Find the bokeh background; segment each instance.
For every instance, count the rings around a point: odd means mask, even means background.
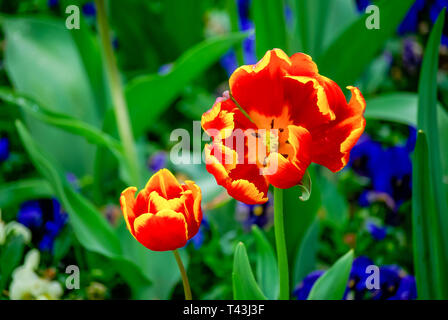
[[[232,299],[232,274],[234,249],[238,242],[245,242],[255,277],[267,298],[276,299],[278,292],[273,246],[273,204],[250,206],[231,199],[202,165],[174,165],[170,160],[170,133],[178,127],[192,132],[194,123],[228,87],[228,78],[239,65],[255,63],[268,49],[281,48],[290,55],[299,51],[310,54],[318,65],[320,73],[333,79],[343,88],[348,85],[357,85],[367,100],[365,133],[353,150],[347,167],[335,175],[321,166],[311,166],[312,192],[309,201],[300,201],[296,187],[285,192],[286,235],[291,276],[291,299],[306,299],[313,284],[335,261],[352,248],[356,257],[352,267],[344,299],[417,299],[414,261],[416,253],[412,227],[413,206],[420,204],[425,215],[435,210],[421,193],[416,204],[412,202],[413,193],[445,189],[448,182],[448,28],[443,27],[440,45],[431,48],[427,44],[436,19],[448,2],[443,0],[370,1],[366,0],[123,0],[106,1],[111,34],[110,42],[117,60],[137,147],[142,184],[159,168],[168,167],[180,180],[193,179],[202,187],[204,218],[200,231],[181,251],[189,276],[194,297],[201,299]],[[134,240],[127,231],[119,207],[119,193],[129,184],[130,178],[121,156],[109,85],[107,81],[96,19],[97,11],[94,2],[69,0],[0,0],[0,299],[183,299],[179,272],[171,254],[150,252]],[[432,137],[437,136],[440,141],[428,141],[430,147],[439,149],[440,170],[428,188],[417,188],[413,182],[413,157],[417,136],[419,110],[426,92],[437,92],[437,122],[432,123]],[[365,286],[365,267],[371,263],[380,267],[382,288],[368,291]],[[80,7],[80,30],[69,30],[65,27],[66,7],[72,4]],[[379,5],[380,29],[367,30],[365,9],[372,3]],[[67,265],[77,265],[80,271],[80,289],[71,290],[66,287]],[[422,60],[430,48],[437,70],[432,83],[430,71],[422,72]],[[434,266],[431,259],[424,259],[428,271],[446,265],[445,256]],[[435,285],[441,292],[448,290],[448,285],[441,276]],[[417,240],[419,245],[438,243],[438,238],[431,233],[426,242]]]

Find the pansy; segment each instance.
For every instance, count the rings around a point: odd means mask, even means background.
[[[121,207],[126,223],[128,229],[135,239],[150,250],[157,251],[163,251],[174,250],[183,247],[198,231],[202,220],[201,197],[201,189],[192,181],[186,181],[181,185],[170,171],[166,169],[162,169],[150,178],[144,189],[140,191],[136,198],[135,195],[137,188],[133,187],[129,187],[122,192],[120,199]]]
[[[196,250],[200,249],[202,246],[210,229],[210,225],[205,217],[203,217],[201,224],[197,233],[194,237],[189,240],[193,245]]]
[[[0,162],[6,161],[9,157],[10,152],[9,139],[5,137],[1,138],[0,139]]]
[[[268,202],[261,204],[250,205],[242,202],[237,202],[236,212],[236,216],[237,220],[241,221],[242,225],[245,230],[250,231],[253,224],[261,228],[267,227],[273,223],[273,206],[272,201],[268,200]]]
[[[31,230],[33,234],[39,241],[38,245],[40,250],[52,252],[54,241],[60,233],[66,224],[69,216],[63,211],[59,202],[55,199],[47,200],[49,199],[25,201],[21,206],[17,216],[17,221]]]
[[[350,151],[364,130],[365,122],[363,115],[365,108],[365,101],[359,89],[349,86],[352,96],[348,104],[343,92],[335,82],[319,74],[316,65],[308,55],[298,52],[289,58],[281,49],[274,49],[267,52],[257,64],[242,66],[233,73],[229,81],[230,93],[218,98],[212,108],[203,114],[201,122],[203,129],[213,138],[213,143],[205,145],[206,165],[207,171],[214,175],[218,184],[226,188],[229,195],[240,201],[250,204],[262,204],[268,200],[267,193],[269,185],[284,189],[300,184],[307,168],[313,162],[324,166],[334,172],[341,170],[348,163]]]
[[[151,171],[156,172],[160,170],[166,166],[167,162],[167,153],[163,151],[159,151],[155,153],[150,157],[148,162],[148,166]]]
[[[372,140],[366,135],[361,138],[359,142],[353,149],[350,164],[354,171],[363,176],[370,178],[371,182],[371,186],[360,195],[360,205],[366,206],[378,201],[382,201],[393,210],[397,210],[401,204],[411,198],[412,186],[412,170],[411,153],[415,146],[416,136],[416,132],[413,127],[409,127],[409,138],[405,144],[386,148],[382,147],[381,143]]]
[[[366,228],[367,230],[376,241],[380,241],[384,239],[385,238],[387,234],[387,230],[386,227],[383,227],[376,224],[375,222],[371,221],[367,221],[366,224]]]

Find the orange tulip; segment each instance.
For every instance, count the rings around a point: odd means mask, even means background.
[[[155,251],[164,251],[173,250],[185,246],[188,240],[192,238],[198,231],[202,219],[201,198],[201,189],[192,181],[186,181],[182,186],[168,169],[162,169],[150,178],[144,189],[139,192],[135,199],[135,194],[138,188],[130,187],[123,191],[120,198],[121,208],[129,231],[134,236],[136,240],[149,249]]]
[[[207,170],[215,176],[216,182],[224,187],[232,197],[248,204],[260,204],[268,201],[267,194],[269,185],[283,189],[292,187],[300,183],[307,168],[313,162],[324,166],[334,172],[341,170],[348,163],[350,150],[355,145],[365,128],[364,110],[366,103],[360,91],[354,87],[347,87],[352,93],[351,100],[347,103],[343,92],[335,82],[319,74],[316,65],[308,55],[298,52],[289,58],[281,49],[275,49],[267,52],[257,64],[239,67],[229,79],[230,95],[218,98],[212,108],[203,114],[201,123],[203,128],[213,139],[212,144],[205,145],[206,164]],[[243,148],[234,148],[235,133],[237,129],[246,133]],[[250,141],[254,142],[262,147],[253,152],[250,151]],[[269,170],[275,162],[276,171]]]

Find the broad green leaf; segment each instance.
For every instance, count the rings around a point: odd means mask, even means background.
[[[187,51],[174,63],[170,72],[163,75],[155,74],[137,77],[126,85],[125,92],[129,110],[135,136],[138,137],[156,121],[158,117],[174,100],[181,92],[187,84],[193,80],[205,71],[233,46],[237,44],[247,36],[246,34],[237,33],[218,37],[206,40]]]
[[[6,37],[5,59],[4,63],[8,76],[16,90],[52,110],[65,113],[93,125],[98,125],[101,118],[97,107],[95,89],[90,87],[91,81],[85,67],[84,55],[95,57],[99,52],[86,52],[82,56],[77,45],[88,29],[70,31],[64,26],[64,21],[45,17],[2,17],[1,23]],[[95,148],[78,137],[71,135],[26,115],[25,119],[33,136],[42,146],[44,151],[54,157],[64,170],[79,175],[91,172]],[[71,32],[81,32],[77,36],[77,41],[72,37]],[[71,152],[66,152],[69,144]],[[91,48],[85,45],[84,49]]]
[[[300,51],[316,57],[320,55],[325,46],[332,42],[345,28],[357,18],[356,10],[352,1],[340,0],[315,0],[311,1],[307,0],[293,0],[292,9],[295,14],[294,28],[295,36],[291,41],[292,48],[296,51]]]
[[[257,58],[261,59],[268,50],[275,48],[280,48],[287,52],[286,34],[284,10],[284,5],[283,0],[258,0],[251,2],[251,10],[255,26],[256,40],[256,52]]]
[[[316,259],[318,247],[319,225],[319,220],[316,218],[314,222],[310,225],[302,241],[299,249],[295,258],[293,266],[293,283],[295,287],[298,284],[304,279],[306,275],[315,270],[316,264]]]
[[[366,119],[373,119],[390,121],[417,127],[418,94],[407,92],[400,92],[381,95],[375,98],[365,100],[367,107],[365,113]],[[440,148],[442,152],[445,177],[448,176],[448,114],[439,102],[437,105],[437,124],[440,140]]]
[[[354,257],[353,250],[351,250],[343,256],[328,270],[316,281],[308,296],[308,300],[341,300],[343,297],[346,290],[349,277]]]
[[[0,290],[3,290],[7,284],[10,277],[15,268],[19,265],[23,255],[25,245],[24,240],[22,236],[16,236],[9,238],[7,243],[2,246],[0,252]]]
[[[119,141],[91,125],[66,114],[50,110],[24,97],[13,92],[8,88],[0,88],[0,99],[15,105],[22,109],[27,114],[48,124],[62,129],[66,131],[85,138],[89,142],[98,145],[106,147],[119,159],[122,159],[123,149]]]
[[[322,174],[318,176],[317,183],[321,191],[322,197],[322,205],[324,209],[325,213],[324,217],[325,221],[329,223],[336,228],[340,229],[344,226],[348,219],[349,215],[349,205],[345,195],[341,194],[337,187],[337,181],[334,176],[328,176],[322,173]]]
[[[260,285],[261,289],[267,298],[271,300],[278,299],[279,289],[278,268],[275,254],[273,249],[271,245],[262,231],[256,225],[252,225],[252,231],[255,239],[256,245],[256,273],[258,282]]]
[[[437,75],[438,69],[439,49],[445,18],[445,8],[440,14],[431,32],[427,45],[422,65],[419,82],[418,128],[423,131],[427,138],[427,148],[429,175],[430,190],[434,197],[434,207],[436,215],[435,220],[431,227],[432,248],[438,252],[438,247],[441,253],[440,265],[432,266],[440,270],[440,279],[436,282],[430,283],[437,289],[435,298],[442,299],[448,299],[448,276],[445,274],[448,269],[448,234],[446,231],[448,227],[448,203],[446,199],[447,193],[445,184],[443,182],[443,174],[440,149],[439,134],[437,126]],[[441,234],[441,239],[437,239],[437,232]]]
[[[241,242],[235,247],[234,261],[234,265],[232,274],[233,288],[233,294],[235,300],[266,300],[266,298],[263,294],[254,277],[252,271],[244,244]]]
[[[126,279],[133,283],[145,283],[149,284],[149,280],[135,264],[131,261],[123,258],[122,248],[118,238],[108,223],[90,202],[81,195],[73,190],[62,176],[60,172],[47,156],[41,152],[41,148],[36,144],[28,131],[20,121],[16,121],[16,126],[20,137],[25,148],[37,170],[42,174],[50,184],[55,194],[60,201],[69,215],[70,223],[77,238],[83,247],[89,250],[100,254],[113,260],[117,268]]]
[[[174,287],[181,279],[177,264],[172,252],[155,252],[149,250],[134,239],[127,229],[123,220],[117,230],[117,234],[123,247],[124,256],[138,265],[152,282],[150,286],[145,283],[133,284],[133,298],[138,299],[146,299],[163,300],[169,298]],[[185,250],[179,250],[183,263],[187,269],[189,260]]]
[[[441,229],[438,220],[432,183],[430,182],[431,178],[428,146],[425,133],[419,130],[413,161],[413,175],[412,218],[413,242],[414,261],[417,290],[417,297],[420,299],[437,299],[443,298],[443,290],[440,286],[444,287],[447,282],[443,282],[445,277],[446,269],[441,269],[444,267],[443,244],[441,236],[441,232],[447,232]]]
[[[367,29],[366,24],[367,14],[362,15],[341,34],[317,60],[320,73],[332,79],[342,87],[354,84],[357,79],[361,76],[366,67],[381,50],[385,44],[395,32],[398,26],[415,0],[380,0],[374,4],[378,6],[380,14],[380,29]]]
[[[53,191],[47,181],[42,179],[22,179],[16,181],[3,184],[0,187],[0,208],[4,208],[12,205],[19,204],[23,202],[28,200],[41,198],[45,198],[53,196]]]
[[[321,206],[321,195],[319,189],[315,184],[309,201],[301,201],[299,198],[301,191],[299,186],[284,190],[284,207],[285,229],[285,235],[288,254],[288,259],[290,266],[290,270],[293,270],[293,264],[302,240],[305,235],[308,228],[314,220],[318,211]],[[309,166],[308,171],[312,180],[315,179],[315,166]],[[295,285],[292,282],[291,285]]]

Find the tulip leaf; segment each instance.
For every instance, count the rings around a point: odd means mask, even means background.
[[[205,71],[233,46],[237,44],[245,38],[248,34],[238,33],[234,33],[206,40],[205,40],[187,51],[177,60],[174,63],[171,71],[164,75],[154,74],[137,77],[127,84],[125,88],[125,93],[135,137],[139,137],[146,129],[150,128],[152,124],[157,118],[174,100],[181,92],[185,86]]]
[[[124,278],[133,283],[144,283],[149,284],[149,280],[144,274],[141,269],[131,261],[123,258],[122,249],[117,236],[112,228],[91,203],[80,194],[74,191],[68,184],[59,171],[49,158],[45,155],[34,141],[29,132],[20,121],[16,121],[16,126],[20,137],[24,146],[37,170],[42,174],[50,184],[54,192],[69,215],[70,223],[78,240],[84,248],[107,257],[113,260],[117,268]]]
[[[119,141],[91,125],[66,114],[50,110],[27,98],[15,93],[8,88],[1,87],[0,90],[0,99],[17,106],[25,112],[35,118],[55,127],[61,128],[66,131],[83,137],[89,142],[98,145],[106,147],[119,159],[122,159],[123,149]]]
[[[234,263],[232,275],[233,287],[233,294],[235,300],[265,300],[267,299],[262,292],[256,281],[252,271],[244,244],[241,241],[236,247],[234,257]]]
[[[412,220],[413,244],[415,272],[417,288],[417,295],[419,299],[433,299],[442,298],[441,292],[439,286],[444,284],[443,280],[445,269],[441,269],[443,265],[443,257],[441,233],[437,220],[437,213],[435,205],[435,199],[433,191],[433,187],[430,181],[431,175],[430,170],[428,145],[425,133],[421,129],[418,133],[416,146],[413,161],[413,177]]]
[[[309,294],[308,300],[341,300],[343,297],[346,290],[347,285],[354,257],[353,250],[351,250],[336,261],[334,265],[329,269],[316,281]]]
[[[311,195],[312,187],[312,183],[310,175],[308,171],[307,170],[301,182],[298,186],[301,192],[301,194],[299,197],[300,200],[304,201],[308,201]]]
[[[361,16],[346,29],[329,47],[317,60],[320,73],[332,79],[342,87],[354,84],[361,75],[367,66],[373,59],[383,48],[386,42],[393,35],[414,1],[415,0],[381,0],[374,3],[379,9],[380,29],[368,29],[366,26],[366,21],[369,15],[367,13]]]
[[[311,195],[308,201],[301,201],[298,196],[301,192],[300,187],[296,186],[292,188],[284,190],[284,209],[286,246],[288,251],[288,259],[291,271],[293,268],[293,263],[299,249],[301,243],[309,227],[313,222],[316,216],[318,211],[321,207],[321,194],[317,184],[315,184]],[[310,176],[311,180],[315,180],[315,166],[311,165],[307,170]],[[292,282],[291,285],[295,285]]]
[[[304,279],[306,275],[315,270],[317,253],[318,246],[319,228],[319,220],[316,218],[314,222],[309,226],[307,231],[301,243],[294,262],[293,267],[293,284],[296,285]]]
[[[422,292],[420,298],[448,299],[448,288],[446,284],[448,280],[446,273],[448,266],[448,235],[446,231],[448,227],[448,204],[446,200],[447,193],[446,186],[443,182],[443,174],[440,147],[439,134],[437,123],[437,81],[439,49],[445,17],[445,8],[440,14],[431,32],[427,45],[422,65],[419,81],[418,127],[422,131],[419,135],[420,139],[419,153],[415,160],[416,164],[415,173],[417,181],[413,183],[419,201],[424,201],[428,206],[421,207],[417,200],[413,199],[414,215],[414,223],[417,223],[420,215],[429,215],[425,217],[430,221],[425,227],[430,229],[423,232],[430,234],[430,239],[426,244],[431,253],[430,273],[435,277],[428,284],[422,284],[422,275],[419,276],[420,283],[416,283]],[[414,225],[414,230],[418,238],[419,226]],[[421,191],[422,186],[419,182],[426,184],[426,188]],[[416,254],[422,253],[417,247]],[[416,261],[425,257],[417,256]],[[419,273],[425,272],[421,267]],[[430,286],[430,291],[424,288]],[[431,297],[424,296],[431,293]]]
[[[284,5],[283,1],[275,0],[260,0],[251,2],[251,10],[253,17],[255,26],[256,52],[257,59],[261,59],[267,51],[277,47],[287,52],[286,34],[284,10]]]
[[[273,249],[271,245],[264,234],[262,230],[253,224],[252,229],[256,245],[257,252],[256,259],[256,273],[258,282],[262,290],[267,298],[273,300],[278,298],[279,290],[278,268],[275,254]]]
[[[7,243],[2,245],[2,249],[0,252],[0,290],[4,290],[7,284],[9,279],[15,268],[19,265],[23,255],[25,244],[23,237],[20,235],[16,235],[9,239],[8,239]]]
[[[63,112],[92,125],[99,125],[102,118],[99,106],[104,105],[104,100],[99,100],[99,92],[105,89],[97,78],[91,78],[92,75],[102,75],[102,65],[93,63],[100,60],[100,51],[92,45],[93,37],[88,28],[84,26],[78,30],[71,31],[66,28],[64,21],[46,17],[10,17],[2,16],[1,22],[6,40],[4,65],[8,76],[15,90],[31,98],[50,109],[54,111]],[[25,114],[24,120],[35,139],[41,144],[43,149],[57,161],[64,170],[78,175],[91,173],[95,148],[78,137],[62,131]],[[65,147],[70,145],[70,153]],[[77,33],[76,37],[71,35]]]
[[[415,93],[401,92],[397,93],[384,94],[374,98],[365,100],[367,107],[365,113],[366,119],[373,119],[390,121],[417,127],[418,94]],[[448,114],[439,102],[437,105],[437,117],[438,131],[440,139],[440,148],[443,155],[443,165],[445,176],[448,176]]]
[[[50,197],[54,195],[51,187],[46,180],[42,179],[22,179],[16,181],[3,184],[0,187],[0,208],[5,208],[12,205],[19,204],[25,201],[34,199]]]

